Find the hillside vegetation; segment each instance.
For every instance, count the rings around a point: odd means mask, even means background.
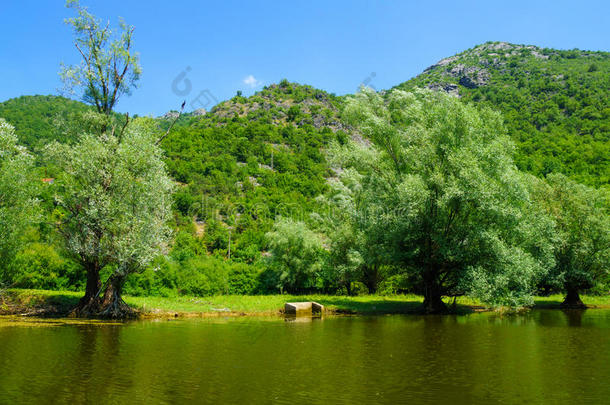
[[[174,238],[169,255],[158,260],[148,269],[131,277],[126,287],[128,293],[140,295],[173,295],[246,294],[277,291],[277,281],[269,271],[270,242],[268,237],[278,217],[292,218],[301,224],[284,224],[286,228],[303,229],[308,226],[318,232],[315,214],[327,208],[319,197],[332,191],[328,180],[342,174],[327,161],[327,145],[348,145],[352,139],[364,144],[371,143],[345,123],[345,99],[321,90],[283,80],[246,98],[239,93],[206,113],[188,113],[181,116],[162,145],[169,174],[177,184],[174,195]],[[405,90],[421,87],[448,92],[464,102],[501,111],[508,134],[516,144],[515,161],[520,169],[540,177],[559,171],[579,183],[607,190],[610,179],[610,108],[608,104],[610,85],[610,54],[602,52],[563,51],[503,43],[488,43],[440,61],[416,77],[396,87]],[[82,116],[92,110],[83,103],[56,96],[23,96],[0,103],[0,116],[13,125],[19,141],[40,157],[41,148],[50,142],[74,143],[83,129]],[[45,185],[40,194],[49,219],[27,235],[31,242],[14,260],[19,269],[13,283],[19,288],[80,289],[85,281],[73,260],[67,257],[51,228],[55,208],[50,185]],[[414,284],[388,264],[374,265],[374,280],[380,292],[413,292]],[[351,292],[351,274],[346,270],[345,287],[327,283],[336,275],[315,277],[306,287],[312,290],[330,292]],[[345,254],[335,260],[353,259],[353,245],[357,242],[377,253],[375,241],[348,239],[344,241]],[[161,135],[173,121],[173,114],[153,119]],[[332,244],[327,234],[318,241],[325,253]],[[366,290],[362,282],[354,286],[354,293]],[[41,177],[53,177],[54,173],[40,170]],[[46,164],[39,158],[38,167]]]
[[[51,141],[68,142],[74,141],[78,135],[69,130],[69,124],[76,120],[79,114],[90,110],[90,107],[82,103],[59,96],[47,96],[38,95],[34,96],[23,96],[0,103],[0,117],[5,119],[14,127],[21,143],[31,149],[37,149]]]
[[[182,185],[176,194],[176,209],[187,222],[193,220],[198,233],[203,234],[208,252],[228,255],[229,231],[233,233],[232,257],[251,262],[257,259],[264,248],[263,236],[278,215],[305,218],[312,210],[315,198],[326,191],[329,171],[322,148],[332,139],[347,136],[338,117],[339,100],[323,91],[283,81],[248,98],[237,96],[220,104],[210,113],[204,116],[184,118],[162,145],[167,153],[167,162],[170,174]]]
[[[608,98],[610,93],[610,53],[575,50],[559,50],[498,42],[489,42],[442,60],[428,68],[420,75],[396,87],[403,89],[422,87],[443,90],[460,97],[463,101],[486,105],[502,112],[509,133],[517,146],[516,161],[520,169],[542,176],[552,172],[561,172],[581,183],[594,186],[607,186],[610,181],[610,107]]]

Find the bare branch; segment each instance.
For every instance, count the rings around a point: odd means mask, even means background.
[[[155,144],[155,145],[159,145],[169,134],[174,125],[180,117],[184,109],[186,102],[186,100],[182,103],[180,111],[178,115],[171,124],[170,126],[166,132]]]
[[[118,138],[119,142],[119,144],[122,140],[124,133],[125,130],[128,125],[129,121],[129,113],[126,113],[126,119],[124,125],[123,125],[120,133]]]

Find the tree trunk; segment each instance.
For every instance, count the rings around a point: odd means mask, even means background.
[[[424,313],[429,314],[444,314],[449,312],[447,306],[442,300],[442,295],[434,293],[430,294],[426,293],[424,296],[423,309]]]
[[[352,284],[351,281],[348,281],[344,283],[346,290],[348,296],[352,296],[352,287],[351,289]]]
[[[109,278],[101,303],[101,307],[98,316],[103,318],[116,319],[122,319],[133,318],[137,316],[137,312],[126,304],[122,299],[122,292],[125,281],[125,276],[115,273]]]
[[[88,317],[96,314],[99,310],[100,301],[99,296],[101,286],[101,282],[99,272],[99,266],[92,263],[86,265],[87,275],[87,281],[85,294],[79,301],[75,309],[69,314],[74,317]]]
[[[379,266],[367,266],[364,270],[364,282],[367,287],[369,294],[374,294],[377,292],[379,281]]]
[[[432,272],[424,276],[424,291],[423,312],[427,314],[444,314],[449,312],[447,307],[442,300],[442,289],[437,277],[436,274]]]
[[[567,293],[565,298],[561,305],[562,308],[571,309],[587,309],[586,305],[582,301],[576,288],[567,288]]]

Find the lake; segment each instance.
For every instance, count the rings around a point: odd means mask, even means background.
[[[286,321],[280,318],[220,318],[143,321],[115,324],[44,320],[29,322],[0,317],[0,403],[57,402],[86,403],[278,403],[282,404],[423,403],[479,404],[502,403],[608,403],[610,399],[610,310],[583,311],[536,310],[522,315],[500,316],[491,312],[457,316],[418,316],[332,317],[302,321]]]

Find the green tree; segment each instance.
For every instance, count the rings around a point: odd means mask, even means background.
[[[35,178],[33,170],[33,158],[24,147],[18,145],[16,136],[13,127],[4,120],[0,118],[0,285],[12,279],[9,271],[16,254],[22,246],[24,232],[37,219],[38,200],[36,199],[37,185],[41,180]]]
[[[308,228],[303,222],[280,218],[276,222],[272,231],[266,234],[271,253],[268,264],[275,276],[277,287],[283,292],[301,293],[309,290],[314,287],[323,264],[324,251],[320,237]]]
[[[333,229],[329,236],[331,241],[326,265],[324,271],[327,284],[334,284],[344,288],[348,295],[352,295],[352,283],[362,279],[362,273],[364,261],[359,249],[362,245],[359,239],[360,235],[347,223]]]
[[[417,289],[424,294],[424,308],[427,313],[446,311],[442,296],[468,292],[493,305],[523,305],[532,303],[531,295],[537,278],[552,261],[551,248],[546,236],[551,232],[550,222],[537,213],[530,201],[523,174],[519,173],[512,161],[513,146],[506,135],[500,115],[487,109],[478,110],[447,94],[420,90],[413,93],[393,91],[385,99],[370,90],[365,90],[346,102],[345,116],[372,144],[353,141],[342,147],[336,147],[332,154],[334,163],[350,170],[343,172],[359,195],[358,216],[369,219],[376,234],[383,235],[394,263],[407,271]]]
[[[348,168],[338,177],[330,180],[330,191],[326,197],[321,199],[330,214],[324,220],[323,227],[330,240],[329,264],[325,270],[327,281],[340,282],[351,295],[351,282],[356,281],[361,281],[371,294],[376,292],[379,285],[385,277],[387,272],[388,254],[386,246],[383,241],[385,230],[377,225],[375,216],[360,215],[363,204],[366,204],[360,183],[362,176],[356,171]]]
[[[126,24],[123,20],[119,21],[118,33],[114,33],[108,23],[104,24],[76,0],[68,0],[66,6],[75,10],[77,16],[65,20],[74,30],[74,43],[82,59],[80,65],[62,66],[60,74],[67,92],[72,95],[80,93],[84,102],[95,106],[98,112],[106,115],[110,115],[120,97],[124,94],[129,95],[131,91],[136,85],[140,77],[141,71],[138,54],[132,50],[132,39],[134,27]]]
[[[585,308],[578,292],[592,287],[610,273],[610,197],[604,189],[597,190],[577,183],[561,174],[552,174],[547,176],[546,183],[540,181],[537,190],[537,199],[555,221],[557,235],[556,264],[550,275],[553,281],[562,286],[566,293],[566,297],[562,305],[569,308]]]
[[[108,23],[104,24],[92,14],[76,0],[68,0],[65,6],[75,10],[77,16],[66,19],[66,23],[73,28],[75,45],[82,59],[80,65],[66,66],[62,65],[60,75],[66,91],[72,95],[81,94],[83,101],[96,107],[97,113],[84,114],[81,118],[84,132],[96,132],[103,142],[119,142],[129,122],[127,115],[121,130],[116,137],[113,110],[119,98],[125,94],[129,95],[138,82],[141,72],[138,55],[132,49],[132,39],[134,27],[126,25],[122,19],[119,23],[118,34],[114,34]],[[104,237],[102,233],[107,225],[97,222],[91,226],[85,223],[76,221],[81,227],[80,244],[71,251],[80,251],[77,255],[80,263],[84,265],[87,272],[87,282],[85,295],[80,302],[76,312],[92,312],[85,308],[97,309],[101,283],[99,272],[105,265],[106,259],[100,255],[101,242]],[[97,144],[99,153],[111,151],[114,146],[103,147]],[[94,180],[95,174],[87,173],[94,176],[87,179],[94,182],[102,179]],[[98,155],[94,156],[105,161],[108,157]],[[105,132],[112,127],[110,136]],[[80,142],[90,142],[84,137]],[[73,235],[69,236],[65,235],[66,239],[71,239]],[[82,248],[88,244],[87,252]],[[98,219],[103,221],[103,213]],[[78,215],[72,211],[71,216]],[[82,216],[82,210],[77,210]],[[69,226],[72,232],[77,232]]]
[[[102,300],[98,299],[102,285],[88,282],[86,293],[74,313],[81,315],[99,315],[111,317],[122,317],[130,311],[121,299],[122,290],[126,277],[131,273],[144,269],[168,245],[170,232],[167,223],[171,216],[171,193],[174,185],[166,172],[161,149],[155,144],[158,138],[147,119],[136,119],[126,130],[121,139],[112,135],[83,135],[76,145],[51,144],[46,148],[51,161],[56,163],[59,174],[56,182],[58,188],[56,203],[60,212],[59,232],[64,236],[66,250],[86,269],[89,278],[99,278],[99,271],[106,267],[113,270],[106,284]]]

